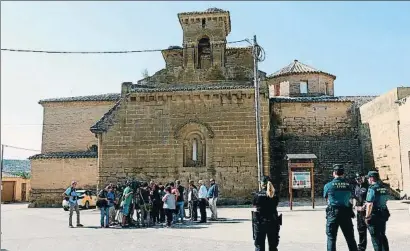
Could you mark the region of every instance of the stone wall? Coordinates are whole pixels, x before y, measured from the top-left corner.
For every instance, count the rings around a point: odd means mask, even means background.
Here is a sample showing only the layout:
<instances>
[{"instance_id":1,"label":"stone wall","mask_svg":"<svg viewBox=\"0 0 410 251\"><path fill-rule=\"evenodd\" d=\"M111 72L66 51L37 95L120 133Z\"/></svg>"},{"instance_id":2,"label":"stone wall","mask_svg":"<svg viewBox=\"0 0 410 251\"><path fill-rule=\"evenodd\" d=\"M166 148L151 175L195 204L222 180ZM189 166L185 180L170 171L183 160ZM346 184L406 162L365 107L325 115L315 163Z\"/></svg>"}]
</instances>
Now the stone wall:
<instances>
[{"instance_id":1,"label":"stone wall","mask_svg":"<svg viewBox=\"0 0 410 251\"><path fill-rule=\"evenodd\" d=\"M399 136L401 152L401 159L402 167L401 165L403 176L403 186L404 194L407 194L408 197L410 197L410 96L408 96L401 100L401 104L399 106L399 117L400 121L399 130Z\"/></svg>"},{"instance_id":2,"label":"stone wall","mask_svg":"<svg viewBox=\"0 0 410 251\"><path fill-rule=\"evenodd\" d=\"M182 64L183 59L181 55L182 52L176 49L172 49L163 51L163 55L166 62L166 68L157 72L152 76L139 81L140 84L148 84L165 83L169 84L182 83L195 83L193 84L230 80L242 81L253 79L253 64L252 47L239 47L237 48L227 48L223 50L224 54L223 56L224 62L222 65L213 64L208 68L198 69L183 67Z\"/></svg>"},{"instance_id":3,"label":"stone wall","mask_svg":"<svg viewBox=\"0 0 410 251\"><path fill-rule=\"evenodd\" d=\"M347 177L353 175L356 171L361 170L361 152L358 129L357 112L353 101L324 100L315 102L306 100L304 101L289 101L273 98L271 100L271 163L271 172L276 183L280 185L282 196L288 196L288 176L287 163L284 159L286 154L297 154L306 153L315 154L318 158L315 162L315 190L318 195L322 193L324 184L331 179L332 169L332 165L338 163L345 164ZM347 164L350 160L351 164Z\"/></svg>"},{"instance_id":4,"label":"stone wall","mask_svg":"<svg viewBox=\"0 0 410 251\"><path fill-rule=\"evenodd\" d=\"M89 128L109 110L114 105L115 101L85 101L81 102L52 102L42 104L44 108L43 115L42 149L42 153L85 150L92 145L98 143L95 135L90 132Z\"/></svg>"},{"instance_id":5,"label":"stone wall","mask_svg":"<svg viewBox=\"0 0 410 251\"><path fill-rule=\"evenodd\" d=\"M72 180L78 181L78 188L96 188L98 177L97 158L71 158L59 159L31 159L31 187L32 191L30 199L36 203L36 206L49 206L53 204L58 204L61 206L62 197L61 195L67 187L69 187Z\"/></svg>"},{"instance_id":6,"label":"stone wall","mask_svg":"<svg viewBox=\"0 0 410 251\"><path fill-rule=\"evenodd\" d=\"M254 101L252 89L243 90L210 90L206 92L195 91L191 92L159 93L149 94L131 93L129 97L113 115L112 120L116 122L106 132L99 135L99 171L100 183L123 181L127 178L133 177L146 180L152 179L158 182L168 182L179 178L185 186L189 180L207 180L214 177L219 184L222 199L239 201L248 200L258 186L257 177ZM184 166L184 146L188 141L190 135L199 135L201 144L206 151L202 153L207 164L196 166ZM263 98L262 105L264 140L263 144L265 155L264 163L267 169L269 164L268 153L268 98Z\"/></svg>"},{"instance_id":7,"label":"stone wall","mask_svg":"<svg viewBox=\"0 0 410 251\"><path fill-rule=\"evenodd\" d=\"M396 88L389 92L360 107L361 122L367 127L370 135L369 139L371 139L372 153L365 152L364 155L373 156L374 167L379 171L381 178L385 183L389 184L392 189L397 190L402 190L402 173L399 138L399 128L398 121L400 120L398 108L399 106L396 101L410 94L410 88Z\"/></svg>"},{"instance_id":8,"label":"stone wall","mask_svg":"<svg viewBox=\"0 0 410 251\"><path fill-rule=\"evenodd\" d=\"M334 96L334 78L325 74L316 74L296 74L288 76L274 77L269 79L268 81L270 97L281 96L288 96L293 97L298 96L302 96L300 92L300 82L302 81L307 82L308 86L308 92L305 96L324 96L322 95L330 96Z\"/></svg>"}]
</instances>

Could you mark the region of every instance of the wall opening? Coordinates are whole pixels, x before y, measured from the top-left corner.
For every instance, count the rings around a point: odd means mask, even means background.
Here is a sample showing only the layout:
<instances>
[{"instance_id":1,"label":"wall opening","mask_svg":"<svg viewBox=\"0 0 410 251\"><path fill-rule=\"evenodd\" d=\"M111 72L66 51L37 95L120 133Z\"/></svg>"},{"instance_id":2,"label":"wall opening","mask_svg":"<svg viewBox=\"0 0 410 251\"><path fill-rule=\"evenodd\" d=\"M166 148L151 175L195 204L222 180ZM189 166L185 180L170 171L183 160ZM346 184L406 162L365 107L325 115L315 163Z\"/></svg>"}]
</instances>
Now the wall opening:
<instances>
[{"instance_id":1,"label":"wall opening","mask_svg":"<svg viewBox=\"0 0 410 251\"><path fill-rule=\"evenodd\" d=\"M198 41L198 64L197 64L199 69L209 68L210 67L211 59L211 49L210 40L209 38L205 36Z\"/></svg>"},{"instance_id":2,"label":"wall opening","mask_svg":"<svg viewBox=\"0 0 410 251\"><path fill-rule=\"evenodd\" d=\"M206 21L204 17L202 20L202 28L205 28L206 26Z\"/></svg>"},{"instance_id":3,"label":"wall opening","mask_svg":"<svg viewBox=\"0 0 410 251\"><path fill-rule=\"evenodd\" d=\"M192 150L192 159L193 161L197 161L197 139L193 139Z\"/></svg>"},{"instance_id":4,"label":"wall opening","mask_svg":"<svg viewBox=\"0 0 410 251\"><path fill-rule=\"evenodd\" d=\"M325 83L325 95L329 95L329 83Z\"/></svg>"},{"instance_id":5,"label":"wall opening","mask_svg":"<svg viewBox=\"0 0 410 251\"><path fill-rule=\"evenodd\" d=\"M186 167L201 167L206 165L206 146L204 137L198 132L197 132L189 134L184 140L183 153L183 166Z\"/></svg>"},{"instance_id":6,"label":"wall opening","mask_svg":"<svg viewBox=\"0 0 410 251\"><path fill-rule=\"evenodd\" d=\"M300 84L300 94L307 94L308 92L308 85L307 81L301 81Z\"/></svg>"},{"instance_id":7,"label":"wall opening","mask_svg":"<svg viewBox=\"0 0 410 251\"><path fill-rule=\"evenodd\" d=\"M278 84L274 86L274 94L275 92L274 96L280 96L280 84Z\"/></svg>"}]
</instances>

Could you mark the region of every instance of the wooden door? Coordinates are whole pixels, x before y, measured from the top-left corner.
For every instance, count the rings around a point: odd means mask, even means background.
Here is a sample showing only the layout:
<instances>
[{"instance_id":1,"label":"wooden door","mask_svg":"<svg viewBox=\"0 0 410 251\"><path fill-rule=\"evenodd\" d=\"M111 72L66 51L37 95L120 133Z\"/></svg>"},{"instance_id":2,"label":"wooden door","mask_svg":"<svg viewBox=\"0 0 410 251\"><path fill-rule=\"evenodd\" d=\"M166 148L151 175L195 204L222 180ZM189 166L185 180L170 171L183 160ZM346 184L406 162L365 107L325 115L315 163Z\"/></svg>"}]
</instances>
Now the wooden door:
<instances>
[{"instance_id":1,"label":"wooden door","mask_svg":"<svg viewBox=\"0 0 410 251\"><path fill-rule=\"evenodd\" d=\"M22 183L21 194L21 201L24 202L25 202L27 198L26 197L26 192L27 194L26 189L27 189L26 187L26 183Z\"/></svg>"},{"instance_id":2,"label":"wooden door","mask_svg":"<svg viewBox=\"0 0 410 251\"><path fill-rule=\"evenodd\" d=\"M14 201L14 196L15 182L11 181L3 181L2 184L2 202L10 202Z\"/></svg>"}]
</instances>

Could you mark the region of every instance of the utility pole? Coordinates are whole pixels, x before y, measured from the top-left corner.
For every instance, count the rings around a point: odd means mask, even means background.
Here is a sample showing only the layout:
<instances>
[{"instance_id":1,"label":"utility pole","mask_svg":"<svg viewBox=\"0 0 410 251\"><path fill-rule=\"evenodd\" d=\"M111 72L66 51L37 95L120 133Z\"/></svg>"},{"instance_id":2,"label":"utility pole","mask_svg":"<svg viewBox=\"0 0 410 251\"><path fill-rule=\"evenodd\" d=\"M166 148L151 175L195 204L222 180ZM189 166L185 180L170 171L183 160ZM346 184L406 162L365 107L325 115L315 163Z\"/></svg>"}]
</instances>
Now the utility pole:
<instances>
[{"instance_id":1,"label":"utility pole","mask_svg":"<svg viewBox=\"0 0 410 251\"><path fill-rule=\"evenodd\" d=\"M258 67L259 57L262 49L258 46L256 36L255 34L253 41L253 48L254 70L254 84L255 110L256 132L257 159L258 175L258 182L260 183L262 179L263 173L262 148L262 136L261 129L260 106L260 91L259 74ZM261 189L260 184L258 189Z\"/></svg>"},{"instance_id":2,"label":"utility pole","mask_svg":"<svg viewBox=\"0 0 410 251\"><path fill-rule=\"evenodd\" d=\"M0 167L0 172L1 170L0 179L1 190L0 193L0 220L1 218L1 210L2 194L1 196L3 188L2 183L2 177L3 165L4 153L4 149L5 145L1 144L1 151L0 162L1 160ZM0 226L0 250L1 248L1 238L2 234L1 227L1 223Z\"/></svg>"}]
</instances>

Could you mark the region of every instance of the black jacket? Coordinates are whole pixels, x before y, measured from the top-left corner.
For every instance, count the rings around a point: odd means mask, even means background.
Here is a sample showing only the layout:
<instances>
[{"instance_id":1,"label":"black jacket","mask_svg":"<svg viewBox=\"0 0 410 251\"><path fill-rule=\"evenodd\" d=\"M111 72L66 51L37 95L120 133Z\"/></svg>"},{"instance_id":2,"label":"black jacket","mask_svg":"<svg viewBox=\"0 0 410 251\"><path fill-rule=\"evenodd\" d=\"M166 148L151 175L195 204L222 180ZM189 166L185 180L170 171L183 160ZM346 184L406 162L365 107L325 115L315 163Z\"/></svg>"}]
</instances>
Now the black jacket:
<instances>
[{"instance_id":1,"label":"black jacket","mask_svg":"<svg viewBox=\"0 0 410 251\"><path fill-rule=\"evenodd\" d=\"M369 186L367 182L365 182L360 185L358 184L355 185L354 193L354 197L356 201L356 206L363 206L366 200L367 193L368 189Z\"/></svg>"},{"instance_id":2,"label":"black jacket","mask_svg":"<svg viewBox=\"0 0 410 251\"><path fill-rule=\"evenodd\" d=\"M268 197L266 193L266 189L264 189L254 195L253 204L256 208L256 209L260 214L260 218L266 220L273 220L277 219L278 215L278 213L277 209L279 201L278 195L276 192L273 198Z\"/></svg>"}]
</instances>

